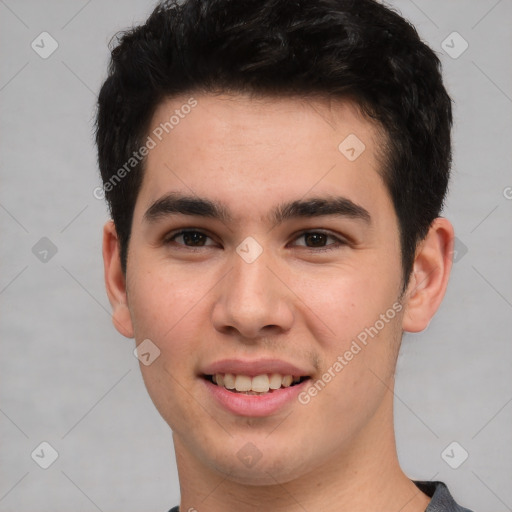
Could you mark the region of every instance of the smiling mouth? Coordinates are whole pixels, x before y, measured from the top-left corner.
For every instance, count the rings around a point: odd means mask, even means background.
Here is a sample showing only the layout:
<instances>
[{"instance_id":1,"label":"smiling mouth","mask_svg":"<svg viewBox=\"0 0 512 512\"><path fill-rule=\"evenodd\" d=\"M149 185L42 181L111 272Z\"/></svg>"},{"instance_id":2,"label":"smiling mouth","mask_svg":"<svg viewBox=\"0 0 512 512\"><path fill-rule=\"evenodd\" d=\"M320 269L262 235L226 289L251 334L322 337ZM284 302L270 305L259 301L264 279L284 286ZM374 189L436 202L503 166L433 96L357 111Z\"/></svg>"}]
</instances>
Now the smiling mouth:
<instances>
[{"instance_id":1,"label":"smiling mouth","mask_svg":"<svg viewBox=\"0 0 512 512\"><path fill-rule=\"evenodd\" d=\"M304 376L282 375L277 373L257 375L253 377L245 375L239 375L218 373L214 375L203 375L203 378L213 384L226 389L231 392L249 395L262 395L270 393L289 387L295 386L309 379L309 376Z\"/></svg>"}]
</instances>

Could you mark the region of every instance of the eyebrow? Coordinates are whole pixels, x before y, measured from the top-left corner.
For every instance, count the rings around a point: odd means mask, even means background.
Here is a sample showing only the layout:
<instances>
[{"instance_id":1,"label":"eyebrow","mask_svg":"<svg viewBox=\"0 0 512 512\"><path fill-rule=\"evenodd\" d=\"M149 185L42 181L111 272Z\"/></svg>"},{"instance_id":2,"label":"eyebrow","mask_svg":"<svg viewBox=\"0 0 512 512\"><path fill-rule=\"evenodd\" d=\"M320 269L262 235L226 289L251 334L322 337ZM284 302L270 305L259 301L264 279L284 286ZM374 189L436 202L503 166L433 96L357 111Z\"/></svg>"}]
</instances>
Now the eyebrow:
<instances>
[{"instance_id":1,"label":"eyebrow","mask_svg":"<svg viewBox=\"0 0 512 512\"><path fill-rule=\"evenodd\" d=\"M279 204L271 211L267 218L272 225L278 225L289 219L298 218L311 218L323 216L336 216L364 221L367 225L371 223L371 216L365 208L344 197L338 196L314 197L306 199L295 200ZM144 219L147 223L153 223L163 218L174 215L197 216L216 219L224 223L230 223L233 218L227 206L218 201L196 196L185 195L176 192L172 192L156 200L145 212Z\"/></svg>"}]
</instances>

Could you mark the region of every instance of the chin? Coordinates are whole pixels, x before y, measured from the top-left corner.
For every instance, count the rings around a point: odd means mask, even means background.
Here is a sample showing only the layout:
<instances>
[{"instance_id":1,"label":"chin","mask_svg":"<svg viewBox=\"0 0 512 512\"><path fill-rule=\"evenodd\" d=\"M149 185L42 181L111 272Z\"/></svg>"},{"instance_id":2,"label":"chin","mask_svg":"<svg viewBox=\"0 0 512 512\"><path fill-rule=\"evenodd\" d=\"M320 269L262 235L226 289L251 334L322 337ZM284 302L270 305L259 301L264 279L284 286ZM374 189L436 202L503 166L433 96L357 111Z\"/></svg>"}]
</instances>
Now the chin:
<instances>
[{"instance_id":1,"label":"chin","mask_svg":"<svg viewBox=\"0 0 512 512\"><path fill-rule=\"evenodd\" d=\"M255 439L254 444L250 439L233 443L237 447L231 448L227 444L219 447L215 454L204 454L204 460L208 460L208 466L214 471L219 473L225 478L242 485L257 486L273 486L277 484L284 484L301 477L311 471L311 463L304 459L304 454L301 448L294 449L289 446L283 449L282 445L273 446L262 438L260 442ZM255 445L259 444L260 448Z\"/></svg>"}]
</instances>

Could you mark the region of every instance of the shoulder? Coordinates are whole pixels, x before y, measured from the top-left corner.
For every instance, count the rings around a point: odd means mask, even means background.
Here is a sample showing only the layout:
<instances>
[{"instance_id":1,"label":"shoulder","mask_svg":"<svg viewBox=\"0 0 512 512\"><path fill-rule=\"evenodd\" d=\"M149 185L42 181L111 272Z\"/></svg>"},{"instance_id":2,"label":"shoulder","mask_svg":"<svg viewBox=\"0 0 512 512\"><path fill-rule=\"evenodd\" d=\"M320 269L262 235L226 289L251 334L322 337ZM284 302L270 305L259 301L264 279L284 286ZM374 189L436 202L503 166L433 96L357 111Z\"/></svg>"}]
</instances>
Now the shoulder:
<instances>
[{"instance_id":1,"label":"shoulder","mask_svg":"<svg viewBox=\"0 0 512 512\"><path fill-rule=\"evenodd\" d=\"M425 512L472 512L472 511L457 504L450 493L447 487L443 482L437 481L413 481L418 488L428 496L432 498ZM179 507L175 506L168 512L179 512Z\"/></svg>"},{"instance_id":2,"label":"shoulder","mask_svg":"<svg viewBox=\"0 0 512 512\"><path fill-rule=\"evenodd\" d=\"M432 498L425 512L472 512L472 511L457 504L445 484L439 481L413 481L418 488L428 496Z\"/></svg>"}]
</instances>

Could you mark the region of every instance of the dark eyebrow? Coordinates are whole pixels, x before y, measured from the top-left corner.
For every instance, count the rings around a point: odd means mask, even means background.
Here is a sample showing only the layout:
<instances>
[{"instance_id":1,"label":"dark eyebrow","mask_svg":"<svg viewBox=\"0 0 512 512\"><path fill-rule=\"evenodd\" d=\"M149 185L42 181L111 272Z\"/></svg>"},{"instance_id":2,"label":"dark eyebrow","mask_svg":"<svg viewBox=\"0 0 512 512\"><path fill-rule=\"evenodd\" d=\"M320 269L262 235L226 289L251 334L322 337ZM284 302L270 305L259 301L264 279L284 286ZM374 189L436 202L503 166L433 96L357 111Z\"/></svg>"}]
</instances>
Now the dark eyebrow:
<instances>
[{"instance_id":1,"label":"dark eyebrow","mask_svg":"<svg viewBox=\"0 0 512 512\"><path fill-rule=\"evenodd\" d=\"M294 218L303 218L325 216L342 216L371 223L371 216L366 209L347 198L337 196L335 197L315 197L304 200L296 200L281 204L272 210L267 218L274 226L280 224L286 220ZM220 202L214 200L192 196L183 195L176 192L172 192L156 200L144 214L144 220L149 223L154 222L163 217L175 214L206 217L217 219L225 224L233 220L228 208Z\"/></svg>"},{"instance_id":2,"label":"dark eyebrow","mask_svg":"<svg viewBox=\"0 0 512 512\"><path fill-rule=\"evenodd\" d=\"M231 218L227 208L221 203L217 201L193 196L182 195L181 193L171 192L155 201L147 210L144 215L144 220L149 223L156 221L163 217L174 214L207 217L217 219L225 223L229 222Z\"/></svg>"},{"instance_id":3,"label":"dark eyebrow","mask_svg":"<svg viewBox=\"0 0 512 512\"><path fill-rule=\"evenodd\" d=\"M369 213L366 209L347 198L336 196L337 197L317 198L313 197L305 200L297 200L279 205L276 209L271 212L271 219L274 225L278 225L284 221L292 218L328 216L339 216L362 220L367 223L371 223L371 217Z\"/></svg>"}]
</instances>

